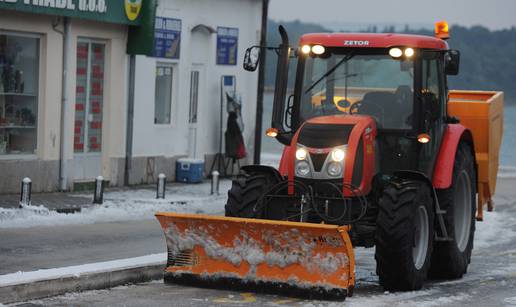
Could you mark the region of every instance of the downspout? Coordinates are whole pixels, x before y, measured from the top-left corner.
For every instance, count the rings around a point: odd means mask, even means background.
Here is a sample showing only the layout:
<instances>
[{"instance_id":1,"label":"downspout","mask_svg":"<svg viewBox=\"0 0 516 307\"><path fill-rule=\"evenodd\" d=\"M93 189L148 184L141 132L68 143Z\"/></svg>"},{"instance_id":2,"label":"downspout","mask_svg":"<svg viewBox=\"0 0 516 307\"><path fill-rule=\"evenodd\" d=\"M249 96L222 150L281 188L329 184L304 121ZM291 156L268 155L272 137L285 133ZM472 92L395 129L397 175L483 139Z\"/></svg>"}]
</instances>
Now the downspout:
<instances>
[{"instance_id":1,"label":"downspout","mask_svg":"<svg viewBox=\"0 0 516 307\"><path fill-rule=\"evenodd\" d=\"M69 112L69 88L69 78L68 74L69 58L72 47L71 43L72 43L70 31L71 25L69 17L63 17L63 30L62 34L63 40L63 56L62 65L63 69L62 78L61 108L60 135L60 151L59 180L60 190L65 192L68 188L68 175L67 150L69 146L68 142L71 129L67 124L67 120L66 116Z\"/></svg>"},{"instance_id":2,"label":"downspout","mask_svg":"<svg viewBox=\"0 0 516 307\"><path fill-rule=\"evenodd\" d=\"M263 105L263 100L266 63L266 50L262 49L260 53L258 77L257 94L256 114L255 123L255 132L254 155L254 164L260 164L261 156L262 125ZM267 30L268 8L269 0L262 0L262 8L261 29L260 46L266 46Z\"/></svg>"},{"instance_id":3,"label":"downspout","mask_svg":"<svg viewBox=\"0 0 516 307\"><path fill-rule=\"evenodd\" d=\"M134 104L135 82L135 61L136 55L131 54L129 60L129 69L128 92L128 109L127 113L126 134L126 146L124 174L124 185L129 185L130 181L130 175L129 173L131 169L132 159L133 136L134 116Z\"/></svg>"}]
</instances>

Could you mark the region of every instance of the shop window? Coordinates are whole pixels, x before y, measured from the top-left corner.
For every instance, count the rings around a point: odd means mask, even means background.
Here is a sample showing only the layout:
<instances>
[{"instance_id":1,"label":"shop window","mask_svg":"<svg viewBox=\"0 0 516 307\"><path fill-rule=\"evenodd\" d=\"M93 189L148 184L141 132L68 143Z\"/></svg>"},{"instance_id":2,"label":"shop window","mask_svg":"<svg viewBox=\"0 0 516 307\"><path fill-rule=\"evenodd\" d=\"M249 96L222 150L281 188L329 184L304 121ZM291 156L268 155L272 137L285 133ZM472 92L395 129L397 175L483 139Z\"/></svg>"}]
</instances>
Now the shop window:
<instances>
[{"instance_id":1,"label":"shop window","mask_svg":"<svg viewBox=\"0 0 516 307\"><path fill-rule=\"evenodd\" d=\"M35 37L0 32L0 155L13 154L34 154L36 150L37 140L38 87L39 49L39 38Z\"/></svg>"},{"instance_id":2,"label":"shop window","mask_svg":"<svg viewBox=\"0 0 516 307\"><path fill-rule=\"evenodd\" d=\"M173 81L173 67L169 65L163 64L158 64L156 68L155 105L155 113L154 124L171 124L171 105L172 101Z\"/></svg>"},{"instance_id":3,"label":"shop window","mask_svg":"<svg viewBox=\"0 0 516 307\"><path fill-rule=\"evenodd\" d=\"M191 73L190 96L190 102L189 119L189 123L197 123L198 98L199 76L199 71L192 71Z\"/></svg>"},{"instance_id":4,"label":"shop window","mask_svg":"<svg viewBox=\"0 0 516 307\"><path fill-rule=\"evenodd\" d=\"M102 122L103 108L105 44L86 41L80 41L77 45L76 89L75 113L74 134L74 153L100 152L102 143Z\"/></svg>"}]
</instances>

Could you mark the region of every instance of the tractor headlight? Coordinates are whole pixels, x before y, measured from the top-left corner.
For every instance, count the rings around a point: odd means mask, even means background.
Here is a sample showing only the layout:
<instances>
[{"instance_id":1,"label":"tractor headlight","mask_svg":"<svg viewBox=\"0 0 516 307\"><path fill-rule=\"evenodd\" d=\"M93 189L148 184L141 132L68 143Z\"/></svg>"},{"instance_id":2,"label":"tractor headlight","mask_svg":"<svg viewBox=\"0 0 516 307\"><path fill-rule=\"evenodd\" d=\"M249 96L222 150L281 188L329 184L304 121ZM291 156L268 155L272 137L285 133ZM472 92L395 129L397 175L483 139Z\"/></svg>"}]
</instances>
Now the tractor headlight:
<instances>
[{"instance_id":1,"label":"tractor headlight","mask_svg":"<svg viewBox=\"0 0 516 307\"><path fill-rule=\"evenodd\" d=\"M338 162L340 162L344 160L345 156L345 151L341 149L334 149L331 153L331 157L333 161Z\"/></svg>"},{"instance_id":2,"label":"tractor headlight","mask_svg":"<svg viewBox=\"0 0 516 307\"><path fill-rule=\"evenodd\" d=\"M327 170L328 175L332 176L333 177L340 176L342 173L342 163L336 162L332 162L328 165Z\"/></svg>"},{"instance_id":3,"label":"tractor headlight","mask_svg":"<svg viewBox=\"0 0 516 307\"><path fill-rule=\"evenodd\" d=\"M307 152L306 149L302 148L298 148L296 151L296 159L299 160L305 160L307 156Z\"/></svg>"},{"instance_id":4,"label":"tractor headlight","mask_svg":"<svg viewBox=\"0 0 516 307\"><path fill-rule=\"evenodd\" d=\"M306 177L310 172L310 166L308 162L306 161L299 161L296 165L296 174L301 177Z\"/></svg>"}]
</instances>

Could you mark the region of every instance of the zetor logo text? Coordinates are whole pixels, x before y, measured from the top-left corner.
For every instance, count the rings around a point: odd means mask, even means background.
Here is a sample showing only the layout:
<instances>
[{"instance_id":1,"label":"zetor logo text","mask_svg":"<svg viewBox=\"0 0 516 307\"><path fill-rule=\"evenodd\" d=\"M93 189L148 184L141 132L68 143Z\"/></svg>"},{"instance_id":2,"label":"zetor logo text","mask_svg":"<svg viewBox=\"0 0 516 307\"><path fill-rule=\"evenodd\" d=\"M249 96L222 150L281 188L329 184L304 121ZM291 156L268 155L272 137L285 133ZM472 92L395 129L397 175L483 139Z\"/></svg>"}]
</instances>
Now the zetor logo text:
<instances>
[{"instance_id":1,"label":"zetor logo text","mask_svg":"<svg viewBox=\"0 0 516 307\"><path fill-rule=\"evenodd\" d=\"M344 43L345 46L367 46L369 45L369 41L365 40L345 40Z\"/></svg>"}]
</instances>

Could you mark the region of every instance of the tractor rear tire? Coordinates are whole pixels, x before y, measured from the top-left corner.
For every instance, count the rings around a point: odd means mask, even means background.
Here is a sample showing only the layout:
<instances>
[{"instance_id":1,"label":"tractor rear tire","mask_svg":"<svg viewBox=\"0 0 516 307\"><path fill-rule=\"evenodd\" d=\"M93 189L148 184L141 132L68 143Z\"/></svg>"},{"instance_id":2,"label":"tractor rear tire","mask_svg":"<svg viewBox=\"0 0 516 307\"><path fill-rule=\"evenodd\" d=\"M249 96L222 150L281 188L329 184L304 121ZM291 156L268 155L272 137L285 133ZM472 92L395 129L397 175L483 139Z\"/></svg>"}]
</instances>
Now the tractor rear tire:
<instances>
[{"instance_id":1,"label":"tractor rear tire","mask_svg":"<svg viewBox=\"0 0 516 307\"><path fill-rule=\"evenodd\" d=\"M260 218L261 212L255 210L255 205L260 198L276 184L278 180L273 174L262 172L257 172L247 173L243 171L232 181L232 186L228 193L228 200L225 206L225 216L230 217L255 218Z\"/></svg>"},{"instance_id":2,"label":"tractor rear tire","mask_svg":"<svg viewBox=\"0 0 516 307\"><path fill-rule=\"evenodd\" d=\"M388 291L408 291L420 289L427 277L432 252L434 232L434 206L429 187L425 183L412 180L408 181L397 179L386 184L379 201L379 209L375 239L376 246L375 255L380 284Z\"/></svg>"},{"instance_id":3,"label":"tractor rear tire","mask_svg":"<svg viewBox=\"0 0 516 307\"><path fill-rule=\"evenodd\" d=\"M441 209L446 211L444 218L445 225L449 235L453 240L449 242L435 242L430 271L430 277L438 279L455 279L460 278L467 272L467 268L470 262L473 245L475 228L476 196L476 178L475 163L470 145L466 143L460 143L456 153L453 172L452 183L449 189L437 190L437 193Z\"/></svg>"}]
</instances>

